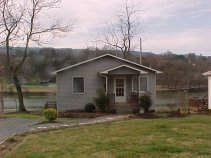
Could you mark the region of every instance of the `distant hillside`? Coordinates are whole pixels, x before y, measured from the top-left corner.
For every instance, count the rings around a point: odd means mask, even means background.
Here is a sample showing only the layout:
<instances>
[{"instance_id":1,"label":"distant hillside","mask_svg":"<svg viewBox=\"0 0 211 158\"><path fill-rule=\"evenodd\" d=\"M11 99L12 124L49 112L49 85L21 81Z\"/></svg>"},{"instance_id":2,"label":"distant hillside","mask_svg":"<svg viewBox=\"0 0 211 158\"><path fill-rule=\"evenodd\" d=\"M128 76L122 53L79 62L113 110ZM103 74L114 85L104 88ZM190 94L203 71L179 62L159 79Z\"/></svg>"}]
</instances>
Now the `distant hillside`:
<instances>
[{"instance_id":1,"label":"distant hillside","mask_svg":"<svg viewBox=\"0 0 211 158\"><path fill-rule=\"evenodd\" d=\"M157 76L157 83L165 87L165 86L172 87L181 84L187 84L187 81L193 81L198 84L207 83L206 78L201 74L206 71L211 70L211 57L204 56L191 53L183 55L179 55L168 51L162 54L155 54L151 52L142 52L142 64L146 66L154 68L163 72L163 74ZM87 48L89 49L83 49L61 48L47 48L30 48L29 53L27 59L22 68L22 78L26 79L29 82L33 81L37 81L41 78L52 78L51 73L52 72L59 69L94 57L108 53L116 55L122 57L121 51L111 50L106 50ZM132 61L139 63L139 59L140 53L137 51L132 51L130 56L127 58ZM22 52L23 48L19 47L17 48L11 48L14 55L17 61L19 60L20 56L19 54ZM0 54L5 53L5 49L0 47Z\"/></svg>"}]
</instances>

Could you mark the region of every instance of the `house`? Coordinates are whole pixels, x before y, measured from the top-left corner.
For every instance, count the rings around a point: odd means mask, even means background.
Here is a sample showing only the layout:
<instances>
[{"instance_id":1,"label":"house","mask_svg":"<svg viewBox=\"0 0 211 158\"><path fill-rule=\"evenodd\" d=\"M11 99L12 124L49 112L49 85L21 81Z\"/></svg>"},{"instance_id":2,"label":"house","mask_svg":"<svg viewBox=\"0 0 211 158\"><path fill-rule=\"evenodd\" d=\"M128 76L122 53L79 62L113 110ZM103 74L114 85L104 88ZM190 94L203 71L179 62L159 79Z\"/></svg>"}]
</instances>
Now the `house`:
<instances>
[{"instance_id":1,"label":"house","mask_svg":"<svg viewBox=\"0 0 211 158\"><path fill-rule=\"evenodd\" d=\"M108 102L107 109L116 109L126 107L130 110L135 110L132 108L139 108L138 104L139 96L147 93L151 97L152 103L151 110L155 110L156 100L156 74L161 73L160 71L144 66L122 58L110 54L106 54L101 56L73 65L63 68L52 73L56 74L57 90L57 107L59 112L61 112L76 109L84 109L85 104L89 103L93 103L93 99L97 96L96 92L99 88L104 90L108 98Z\"/></svg>"},{"instance_id":2,"label":"house","mask_svg":"<svg viewBox=\"0 0 211 158\"><path fill-rule=\"evenodd\" d=\"M208 109L211 110L211 71L209 71L204 73L203 74L203 75L208 77Z\"/></svg>"}]
</instances>

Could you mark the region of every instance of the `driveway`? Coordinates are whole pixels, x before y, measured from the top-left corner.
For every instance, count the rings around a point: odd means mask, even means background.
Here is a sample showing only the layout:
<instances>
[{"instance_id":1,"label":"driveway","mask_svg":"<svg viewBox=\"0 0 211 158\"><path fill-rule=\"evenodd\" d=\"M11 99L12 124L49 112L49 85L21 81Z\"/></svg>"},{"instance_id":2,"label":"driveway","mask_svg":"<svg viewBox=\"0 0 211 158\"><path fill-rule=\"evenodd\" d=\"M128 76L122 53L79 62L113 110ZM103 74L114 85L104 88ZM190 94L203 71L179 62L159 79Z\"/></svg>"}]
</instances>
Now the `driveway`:
<instances>
[{"instance_id":1,"label":"driveway","mask_svg":"<svg viewBox=\"0 0 211 158\"><path fill-rule=\"evenodd\" d=\"M10 118L0 118L0 144L8 137L16 133L24 132L29 131L43 129L50 128L67 127L80 126L93 124L107 122L118 120L121 120L128 116L122 115L112 115L110 116L106 116L94 118L77 122L56 123L40 124L35 124L38 122L35 120L24 119Z\"/></svg>"},{"instance_id":2,"label":"driveway","mask_svg":"<svg viewBox=\"0 0 211 158\"><path fill-rule=\"evenodd\" d=\"M31 127L28 125L30 125L36 122L36 121L31 120L27 119L8 118L0 118L0 142L2 141L9 136L15 133L19 132L23 132L29 130L30 130Z\"/></svg>"}]
</instances>

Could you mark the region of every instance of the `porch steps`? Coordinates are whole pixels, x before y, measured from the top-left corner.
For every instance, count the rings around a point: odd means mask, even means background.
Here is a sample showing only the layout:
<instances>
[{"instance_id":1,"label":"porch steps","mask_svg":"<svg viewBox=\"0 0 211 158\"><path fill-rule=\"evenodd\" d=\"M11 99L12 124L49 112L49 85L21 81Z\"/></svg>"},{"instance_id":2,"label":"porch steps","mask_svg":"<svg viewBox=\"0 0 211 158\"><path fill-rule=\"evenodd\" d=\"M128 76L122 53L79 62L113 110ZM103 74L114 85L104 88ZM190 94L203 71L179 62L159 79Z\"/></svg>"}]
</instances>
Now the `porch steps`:
<instances>
[{"instance_id":1,"label":"porch steps","mask_svg":"<svg viewBox=\"0 0 211 158\"><path fill-rule=\"evenodd\" d=\"M117 103L115 106L116 112L119 114L126 114L134 112L133 111L132 107L128 104L126 103Z\"/></svg>"}]
</instances>

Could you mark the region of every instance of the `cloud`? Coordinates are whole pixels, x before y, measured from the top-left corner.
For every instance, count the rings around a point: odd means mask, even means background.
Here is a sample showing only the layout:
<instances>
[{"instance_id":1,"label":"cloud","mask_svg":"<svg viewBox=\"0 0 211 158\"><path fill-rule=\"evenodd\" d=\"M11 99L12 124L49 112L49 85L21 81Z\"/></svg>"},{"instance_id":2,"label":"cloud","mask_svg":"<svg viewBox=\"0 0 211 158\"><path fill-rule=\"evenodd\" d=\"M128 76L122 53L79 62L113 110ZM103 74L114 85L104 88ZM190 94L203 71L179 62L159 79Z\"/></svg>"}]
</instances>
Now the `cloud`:
<instances>
[{"instance_id":1,"label":"cloud","mask_svg":"<svg viewBox=\"0 0 211 158\"><path fill-rule=\"evenodd\" d=\"M163 19L168 18L174 16L176 16L180 11L193 8L197 8L201 3L201 1L195 0L178 0L180 1L172 0L144 0L143 2L144 18L148 20L153 19L151 18L156 18Z\"/></svg>"},{"instance_id":2,"label":"cloud","mask_svg":"<svg viewBox=\"0 0 211 158\"><path fill-rule=\"evenodd\" d=\"M169 25L170 21L176 17L181 18L181 23L187 23L187 21L182 18L184 12L188 10L192 12L192 16L195 17L204 15L208 15L211 11L207 5L211 2L204 0L205 1L193 0L134 0L134 2L141 2L141 8L143 11L143 18L144 22L150 26L144 33L143 39L146 39L143 48L156 50L157 49L164 49L185 50L190 49L194 50L203 49L211 49L208 42L211 35L210 30L201 28L196 28L189 26L187 26L191 28L173 28ZM93 38L93 34L97 32L98 28L102 26L107 21L112 21L116 12L122 1L120 0L108 0L104 1L96 0L63 0L61 7L58 11L57 16L62 17L65 19L72 19L75 23L74 27L74 31L69 34L66 38L58 40L50 46L57 47L87 48L87 41ZM208 22L202 25L207 26L209 23ZM172 30L167 32L168 29ZM162 32L159 30L162 28ZM153 33L150 31L153 30Z\"/></svg>"},{"instance_id":3,"label":"cloud","mask_svg":"<svg viewBox=\"0 0 211 158\"><path fill-rule=\"evenodd\" d=\"M211 35L211 29L195 29L191 30L184 30L183 32L170 34L154 34L149 35L143 44L143 47L144 49L149 51L150 50L158 53L159 52L170 50L174 52L185 53L193 52L198 54L203 53L207 55L211 55L210 53L211 51L211 46L209 40L209 39Z\"/></svg>"}]
</instances>

